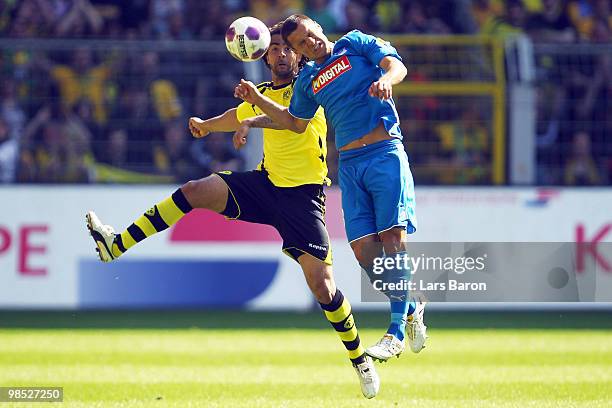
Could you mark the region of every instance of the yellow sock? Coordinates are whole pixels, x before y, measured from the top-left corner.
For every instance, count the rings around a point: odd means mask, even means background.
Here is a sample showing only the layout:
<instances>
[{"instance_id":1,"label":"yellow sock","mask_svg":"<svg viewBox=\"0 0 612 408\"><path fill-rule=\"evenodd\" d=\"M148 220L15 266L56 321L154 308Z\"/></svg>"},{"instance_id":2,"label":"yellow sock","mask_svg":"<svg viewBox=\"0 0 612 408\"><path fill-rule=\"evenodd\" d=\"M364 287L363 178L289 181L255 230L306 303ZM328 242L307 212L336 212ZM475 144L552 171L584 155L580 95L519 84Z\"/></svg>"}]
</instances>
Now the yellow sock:
<instances>
[{"instance_id":1,"label":"yellow sock","mask_svg":"<svg viewBox=\"0 0 612 408\"><path fill-rule=\"evenodd\" d=\"M187 213L193 209L180 189L178 189L169 197L165 199L150 209L133 223L124 231L116 236L112 248L113 256L118 257L137 243L148 237L164 230L175 223Z\"/></svg>"},{"instance_id":2,"label":"yellow sock","mask_svg":"<svg viewBox=\"0 0 612 408\"><path fill-rule=\"evenodd\" d=\"M361 344L357 328L354 321L349 301L344 296L338 288L332 300L329 304L319 304L324 311L326 317L338 334L348 352L349 357L353 363L358 364L364 361L365 350Z\"/></svg>"}]
</instances>

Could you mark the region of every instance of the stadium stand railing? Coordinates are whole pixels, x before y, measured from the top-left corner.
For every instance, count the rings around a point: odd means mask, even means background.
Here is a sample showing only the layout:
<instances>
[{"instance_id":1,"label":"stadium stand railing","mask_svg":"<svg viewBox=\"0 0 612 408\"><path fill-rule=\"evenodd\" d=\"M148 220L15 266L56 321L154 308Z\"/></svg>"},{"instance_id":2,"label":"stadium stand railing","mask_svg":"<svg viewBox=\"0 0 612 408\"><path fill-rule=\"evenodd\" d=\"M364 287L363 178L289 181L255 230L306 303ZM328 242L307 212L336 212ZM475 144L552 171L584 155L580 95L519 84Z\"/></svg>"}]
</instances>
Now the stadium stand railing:
<instances>
[{"instance_id":1,"label":"stadium stand railing","mask_svg":"<svg viewBox=\"0 0 612 408\"><path fill-rule=\"evenodd\" d=\"M404 58L409 70L408 79L393 89L404 130L406 144L416 178L420 183L437 184L502 184L506 182L505 148L506 116L504 57L503 42L495 37L481 36L385 36L398 50Z\"/></svg>"},{"instance_id":2,"label":"stadium stand railing","mask_svg":"<svg viewBox=\"0 0 612 408\"><path fill-rule=\"evenodd\" d=\"M609 184L612 176L612 145L608 139L612 132L612 44L539 44L535 43L533 49L535 68L535 117L537 156L537 183L547 185L602 185Z\"/></svg>"},{"instance_id":3,"label":"stadium stand railing","mask_svg":"<svg viewBox=\"0 0 612 408\"><path fill-rule=\"evenodd\" d=\"M8 129L9 137L18 143L18 151L11 177L10 171L2 177L7 181L44 183L85 182L179 182L217 170L211 163L222 166L225 162L240 168L240 159L231 148L231 139L220 136L194 144L187 130L187 118L192 115L213 116L236 104L232 90L240 77L244 76L244 67L229 56L222 43L197 41L43 40L0 39L3 124Z\"/></svg>"},{"instance_id":4,"label":"stadium stand railing","mask_svg":"<svg viewBox=\"0 0 612 408\"><path fill-rule=\"evenodd\" d=\"M0 140L8 138L14 143L1 143L0 178L3 182L63 183L68 182L181 182L225 167L235 170L252 166L259 157L260 141L254 137L246 156L237 156L225 134L194 143L185 128L189 115L213 116L237 104L232 91L241 76L255 80L270 78L264 64L239 64L228 55L222 42L188 41L32 40L0 39L1 118ZM612 175L611 145L605 137L612 133L611 44L533 44L524 36L520 53L508 45L512 40L483 36L439 36L381 35L398 49L410 71L406 80L393 90L416 183L459 185L489 184L608 185ZM330 131L328 159L332 181L336 173L336 153ZM519 83L525 92L516 94Z\"/></svg>"}]
</instances>

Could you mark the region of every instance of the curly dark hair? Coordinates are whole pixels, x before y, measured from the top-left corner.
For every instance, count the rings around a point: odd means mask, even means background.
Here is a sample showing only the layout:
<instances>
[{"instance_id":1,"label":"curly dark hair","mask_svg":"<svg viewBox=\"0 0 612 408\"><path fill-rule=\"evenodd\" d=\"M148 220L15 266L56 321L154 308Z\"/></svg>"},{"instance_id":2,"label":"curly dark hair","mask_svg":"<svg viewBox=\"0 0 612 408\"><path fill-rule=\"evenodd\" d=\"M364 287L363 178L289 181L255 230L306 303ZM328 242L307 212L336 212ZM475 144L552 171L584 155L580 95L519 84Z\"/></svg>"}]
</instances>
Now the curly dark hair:
<instances>
[{"instance_id":1,"label":"curly dark hair","mask_svg":"<svg viewBox=\"0 0 612 408\"><path fill-rule=\"evenodd\" d=\"M276 35L281 35L282 37L282 26L283 28L284 21L282 21L277 23L270 27L269 26L270 34L271 36ZM306 57L302 56L302 57L298 64L298 71L305 65L308 60ZM265 53L263 57L263 61L265 65L266 65L269 70L272 67L268 64L267 59L267 52Z\"/></svg>"}]
</instances>

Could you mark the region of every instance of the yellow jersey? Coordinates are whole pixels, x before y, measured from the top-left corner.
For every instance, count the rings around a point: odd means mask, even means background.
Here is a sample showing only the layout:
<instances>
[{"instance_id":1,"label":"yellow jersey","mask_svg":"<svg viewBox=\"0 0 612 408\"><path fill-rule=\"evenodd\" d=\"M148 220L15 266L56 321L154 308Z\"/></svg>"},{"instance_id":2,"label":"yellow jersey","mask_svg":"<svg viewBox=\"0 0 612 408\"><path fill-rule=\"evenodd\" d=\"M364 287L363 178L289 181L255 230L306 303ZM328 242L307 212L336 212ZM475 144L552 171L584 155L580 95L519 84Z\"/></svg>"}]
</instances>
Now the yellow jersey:
<instances>
[{"instance_id":1,"label":"yellow jersey","mask_svg":"<svg viewBox=\"0 0 612 408\"><path fill-rule=\"evenodd\" d=\"M308 184L331 184L327 176L328 171L326 161L327 147L326 143L327 125L322 106L320 106L315 115L311 120L305 132L301 134L295 133L288 130L263 129L263 158L256 169L267 171L270 180L276 187L293 187ZM260 92L282 106L288 107L293 93L293 82L278 86L273 86L272 82L265 82L257 86ZM237 107L237 118L240 122L248 118L264 114L257 106L244 102Z\"/></svg>"}]
</instances>

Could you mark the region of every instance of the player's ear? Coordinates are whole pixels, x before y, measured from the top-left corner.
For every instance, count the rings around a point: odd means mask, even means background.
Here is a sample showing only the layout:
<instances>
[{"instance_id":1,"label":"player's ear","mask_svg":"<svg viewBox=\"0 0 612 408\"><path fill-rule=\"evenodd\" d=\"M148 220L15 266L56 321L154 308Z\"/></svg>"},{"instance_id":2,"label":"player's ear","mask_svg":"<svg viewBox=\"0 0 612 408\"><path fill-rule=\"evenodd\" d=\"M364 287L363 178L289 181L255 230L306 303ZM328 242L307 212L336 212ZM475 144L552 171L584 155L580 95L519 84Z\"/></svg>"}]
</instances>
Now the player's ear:
<instances>
[{"instance_id":1,"label":"player's ear","mask_svg":"<svg viewBox=\"0 0 612 408\"><path fill-rule=\"evenodd\" d=\"M297 65L298 69L302 67L303 63L303 55L295 51L293 51L295 55L296 67Z\"/></svg>"}]
</instances>

